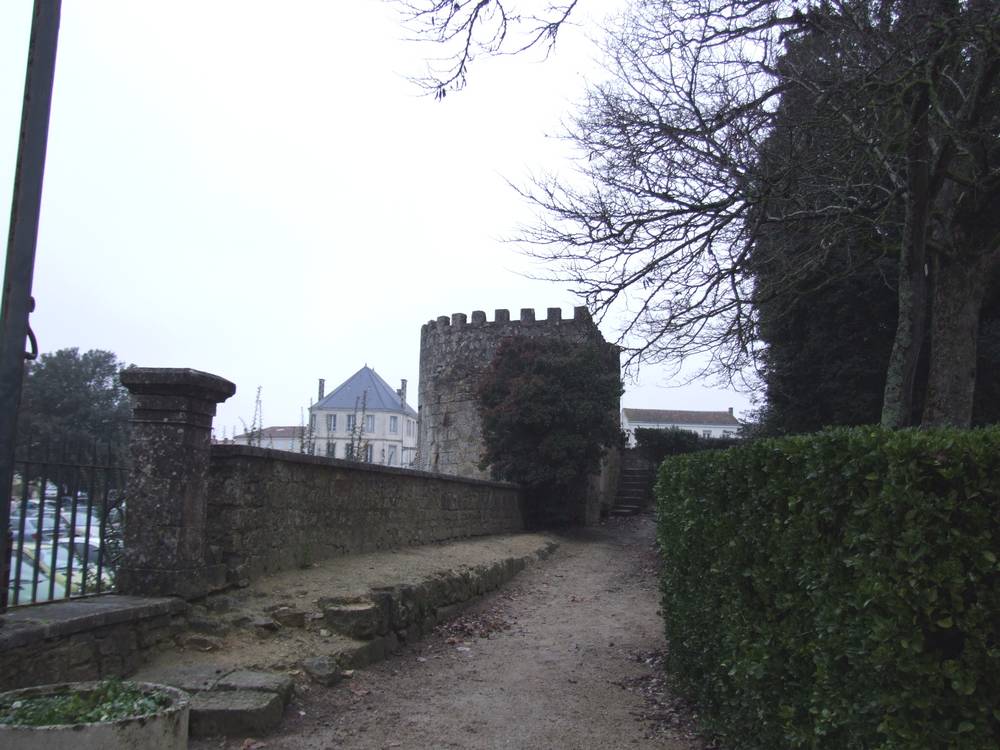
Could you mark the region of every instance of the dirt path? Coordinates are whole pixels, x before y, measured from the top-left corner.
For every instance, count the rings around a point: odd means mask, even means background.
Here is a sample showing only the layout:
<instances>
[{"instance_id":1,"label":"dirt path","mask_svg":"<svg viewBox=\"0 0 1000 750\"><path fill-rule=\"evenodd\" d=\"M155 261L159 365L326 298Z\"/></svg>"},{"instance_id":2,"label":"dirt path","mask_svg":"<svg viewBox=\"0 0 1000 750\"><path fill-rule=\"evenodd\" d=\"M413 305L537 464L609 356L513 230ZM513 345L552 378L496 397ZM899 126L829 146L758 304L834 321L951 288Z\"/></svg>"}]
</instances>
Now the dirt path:
<instances>
[{"instance_id":1,"label":"dirt path","mask_svg":"<svg viewBox=\"0 0 1000 750\"><path fill-rule=\"evenodd\" d=\"M325 748L403 749L456 748L471 750L500 748L541 749L661 748L691 750L708 747L692 733L689 711L666 693L659 667L664 645L658 609L652 519L637 517L563 538L555 555L525 571L504 588L482 599L458 618L439 627L434 634L332 688L312 687L295 699L280 730L255 742L238 739L191 742L192 749L226 748L307 750Z\"/></svg>"}]
</instances>

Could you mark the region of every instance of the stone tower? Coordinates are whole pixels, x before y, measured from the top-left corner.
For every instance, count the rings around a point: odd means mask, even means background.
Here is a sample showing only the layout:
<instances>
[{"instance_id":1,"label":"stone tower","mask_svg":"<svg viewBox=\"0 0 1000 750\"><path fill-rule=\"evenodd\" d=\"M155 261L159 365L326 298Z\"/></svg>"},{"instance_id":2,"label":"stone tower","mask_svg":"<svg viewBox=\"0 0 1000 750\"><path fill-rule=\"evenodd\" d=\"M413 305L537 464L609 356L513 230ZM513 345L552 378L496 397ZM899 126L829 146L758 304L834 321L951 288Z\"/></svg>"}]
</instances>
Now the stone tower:
<instances>
[{"instance_id":1,"label":"stone tower","mask_svg":"<svg viewBox=\"0 0 1000 750\"><path fill-rule=\"evenodd\" d=\"M604 340L585 307L576 307L572 319L563 319L561 308L548 308L546 319L536 321L534 308L521 309L519 320L511 320L508 309L496 309L493 321L487 321L484 311L474 311L469 321L464 313L441 317L424 325L421 331L419 401L419 457L417 469L472 478L490 479L489 472L479 467L484 448L476 395L483 373L491 362L500 342L509 337L521 336L576 341L596 340L608 347L609 366L619 368L618 348Z\"/></svg>"}]
</instances>

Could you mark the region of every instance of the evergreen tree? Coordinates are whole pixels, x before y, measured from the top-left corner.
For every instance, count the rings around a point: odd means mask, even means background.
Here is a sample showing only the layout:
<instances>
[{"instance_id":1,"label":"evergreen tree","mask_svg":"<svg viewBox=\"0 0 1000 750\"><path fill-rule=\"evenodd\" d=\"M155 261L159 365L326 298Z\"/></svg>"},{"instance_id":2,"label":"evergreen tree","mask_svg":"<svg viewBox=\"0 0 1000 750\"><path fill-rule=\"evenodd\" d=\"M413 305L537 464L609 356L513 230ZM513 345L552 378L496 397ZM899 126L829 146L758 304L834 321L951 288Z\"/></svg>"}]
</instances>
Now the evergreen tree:
<instances>
[{"instance_id":1,"label":"evergreen tree","mask_svg":"<svg viewBox=\"0 0 1000 750\"><path fill-rule=\"evenodd\" d=\"M57 445L72 451L89 451L97 444L111 448L116 455L123 456L127 448L131 412L127 390L120 384L119 375L123 365L111 351L91 350L81 354L76 347L43 354L35 361L27 363L18 418L18 442L21 447L32 445Z\"/></svg>"},{"instance_id":2,"label":"evergreen tree","mask_svg":"<svg viewBox=\"0 0 1000 750\"><path fill-rule=\"evenodd\" d=\"M596 472L606 449L621 442L618 411L622 389L616 348L596 341L567 342L513 336L501 343L481 383L478 395L486 450L482 462L483 469L490 466L497 477L524 484L542 501L546 495L580 489L588 476Z\"/></svg>"}]
</instances>

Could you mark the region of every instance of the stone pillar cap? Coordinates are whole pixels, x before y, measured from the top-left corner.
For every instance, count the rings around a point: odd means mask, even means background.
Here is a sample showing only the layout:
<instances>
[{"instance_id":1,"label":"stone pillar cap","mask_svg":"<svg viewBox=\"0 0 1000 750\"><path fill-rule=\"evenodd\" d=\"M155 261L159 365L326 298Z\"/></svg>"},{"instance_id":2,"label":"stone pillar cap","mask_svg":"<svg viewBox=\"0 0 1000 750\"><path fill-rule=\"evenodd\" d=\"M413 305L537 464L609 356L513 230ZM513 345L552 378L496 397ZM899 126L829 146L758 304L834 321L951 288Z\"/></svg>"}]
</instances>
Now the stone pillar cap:
<instances>
[{"instance_id":1,"label":"stone pillar cap","mask_svg":"<svg viewBox=\"0 0 1000 750\"><path fill-rule=\"evenodd\" d=\"M138 395L164 395L193 397L220 404L236 392L235 384L221 377L205 372L189 368L172 368L138 367L133 366L122 370L120 374L120 382L130 393Z\"/></svg>"}]
</instances>

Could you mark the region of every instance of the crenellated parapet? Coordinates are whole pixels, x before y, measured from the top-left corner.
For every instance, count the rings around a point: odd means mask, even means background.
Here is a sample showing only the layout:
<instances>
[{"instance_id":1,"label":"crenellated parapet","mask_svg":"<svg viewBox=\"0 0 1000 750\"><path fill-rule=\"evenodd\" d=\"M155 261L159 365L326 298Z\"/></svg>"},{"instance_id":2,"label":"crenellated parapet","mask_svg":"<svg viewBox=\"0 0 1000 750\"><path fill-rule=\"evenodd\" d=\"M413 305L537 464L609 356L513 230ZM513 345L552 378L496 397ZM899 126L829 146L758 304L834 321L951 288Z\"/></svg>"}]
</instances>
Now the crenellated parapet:
<instances>
[{"instance_id":1,"label":"crenellated parapet","mask_svg":"<svg viewBox=\"0 0 1000 750\"><path fill-rule=\"evenodd\" d=\"M561 307L551 307L546 309L546 318L538 319L534 308L521 308L518 319L512 319L508 309L495 309L493 321L487 320L486 312L479 310L472 312L471 317L463 313L454 313L450 316L443 315L434 320L429 321L422 328L422 335L430 329L439 330L463 330L467 328L494 327L498 326L519 325L583 324L593 326L592 317L585 306L574 307L572 318L563 319Z\"/></svg>"},{"instance_id":2,"label":"crenellated parapet","mask_svg":"<svg viewBox=\"0 0 1000 750\"><path fill-rule=\"evenodd\" d=\"M575 307L571 317L565 318L561 307L546 308L544 319L537 316L534 308L522 308L517 319L513 319L508 309L495 309L492 321L480 310L437 317L421 327L419 407L420 452L419 469L473 478L489 478L489 471L479 466L484 451L477 399L477 392L484 372L491 362L500 343L511 337L525 337L572 341L599 341L609 348L609 361L617 362L617 348L605 342L586 307Z\"/></svg>"}]
</instances>

